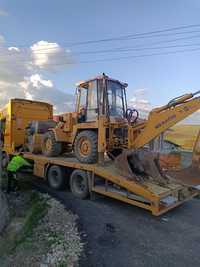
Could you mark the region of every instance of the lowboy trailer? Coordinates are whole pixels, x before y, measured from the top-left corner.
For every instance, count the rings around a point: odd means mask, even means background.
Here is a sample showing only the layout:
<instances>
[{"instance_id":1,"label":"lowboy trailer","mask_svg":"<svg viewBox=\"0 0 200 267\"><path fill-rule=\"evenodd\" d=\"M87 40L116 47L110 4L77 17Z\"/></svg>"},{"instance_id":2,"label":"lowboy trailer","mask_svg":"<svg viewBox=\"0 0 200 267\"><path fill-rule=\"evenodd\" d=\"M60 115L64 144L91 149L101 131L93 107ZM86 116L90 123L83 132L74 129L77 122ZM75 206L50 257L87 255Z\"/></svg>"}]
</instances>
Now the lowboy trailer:
<instances>
[{"instance_id":1,"label":"lowboy trailer","mask_svg":"<svg viewBox=\"0 0 200 267\"><path fill-rule=\"evenodd\" d=\"M100 163L94 164L85 164L81 163L72 155L68 155L64 157L49 157L28 153L24 153L25 158L32 161L34 165L33 174L46 180L52 188L57 190L62 188L69 183L70 189L75 196L85 200L93 192L122 201L127 203L150 211L153 215L158 216L178 206L184 202L198 195L200 191L198 186L188 185L175 181L164 185L160 185L153 179L148 179L141 181L124 177L112 160L108 160L101 164Z\"/></svg>"}]
</instances>

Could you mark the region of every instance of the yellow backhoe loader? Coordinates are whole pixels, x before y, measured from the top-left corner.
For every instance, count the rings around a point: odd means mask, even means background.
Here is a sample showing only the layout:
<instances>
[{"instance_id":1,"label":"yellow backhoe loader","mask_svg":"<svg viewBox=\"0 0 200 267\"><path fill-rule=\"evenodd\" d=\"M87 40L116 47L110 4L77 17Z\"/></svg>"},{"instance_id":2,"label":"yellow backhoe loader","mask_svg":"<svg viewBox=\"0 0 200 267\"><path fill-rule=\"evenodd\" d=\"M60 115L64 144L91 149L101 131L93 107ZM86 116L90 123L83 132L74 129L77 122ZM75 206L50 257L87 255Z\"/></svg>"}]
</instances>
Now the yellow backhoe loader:
<instances>
[{"instance_id":1,"label":"yellow backhoe loader","mask_svg":"<svg viewBox=\"0 0 200 267\"><path fill-rule=\"evenodd\" d=\"M200 92L187 94L172 100L166 105L152 110L149 115L147 120L143 120L139 119L138 110L127 108L126 91L127 84L110 78L104 74L88 81L80 82L77 86L77 92L76 111L72 113L67 113L62 115L59 122L56 127L49 129L47 133L43 136L42 152L47 156L57 156L67 149L73 150L78 160L83 163L94 163L103 158L106 151L109 156L114 158L118 156L125 150L135 150L143 147L167 129L196 111L200 108L200 97L193 97Z\"/></svg>"}]
</instances>

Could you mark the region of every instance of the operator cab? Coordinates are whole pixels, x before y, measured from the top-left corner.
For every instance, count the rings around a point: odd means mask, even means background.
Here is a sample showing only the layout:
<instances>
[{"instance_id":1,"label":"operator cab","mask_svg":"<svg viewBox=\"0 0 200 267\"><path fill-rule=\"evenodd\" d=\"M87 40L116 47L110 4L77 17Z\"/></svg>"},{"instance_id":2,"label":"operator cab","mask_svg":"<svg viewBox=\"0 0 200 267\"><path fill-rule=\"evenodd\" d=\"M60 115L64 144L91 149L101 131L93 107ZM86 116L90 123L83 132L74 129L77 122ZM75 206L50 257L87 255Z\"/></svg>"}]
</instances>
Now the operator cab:
<instances>
[{"instance_id":1,"label":"operator cab","mask_svg":"<svg viewBox=\"0 0 200 267\"><path fill-rule=\"evenodd\" d=\"M122 119L126 118L127 105L126 94L126 90L127 84L110 78L104 74L93 79L81 82L77 85L77 98L76 111L79 115L79 122L87 122L96 121L99 115L105 115L110 119L114 118L115 119Z\"/></svg>"}]
</instances>

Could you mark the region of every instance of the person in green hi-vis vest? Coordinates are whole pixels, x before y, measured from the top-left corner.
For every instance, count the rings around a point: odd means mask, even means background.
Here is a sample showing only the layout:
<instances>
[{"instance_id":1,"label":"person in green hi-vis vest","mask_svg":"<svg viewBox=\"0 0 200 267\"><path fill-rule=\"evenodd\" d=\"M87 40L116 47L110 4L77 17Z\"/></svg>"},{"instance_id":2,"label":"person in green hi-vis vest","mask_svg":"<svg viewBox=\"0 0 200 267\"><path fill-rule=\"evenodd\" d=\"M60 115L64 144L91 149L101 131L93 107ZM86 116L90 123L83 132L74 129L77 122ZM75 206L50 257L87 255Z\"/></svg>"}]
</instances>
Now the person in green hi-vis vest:
<instances>
[{"instance_id":1,"label":"person in green hi-vis vest","mask_svg":"<svg viewBox=\"0 0 200 267\"><path fill-rule=\"evenodd\" d=\"M11 190L16 190L18 186L17 177L17 172L22 171L29 169L29 170L32 169L32 165L26 160L23 158L23 154L21 153L17 155L12 157L12 158L9 162L6 169L7 169L7 178L8 176L7 185L7 193L10 193Z\"/></svg>"}]
</instances>

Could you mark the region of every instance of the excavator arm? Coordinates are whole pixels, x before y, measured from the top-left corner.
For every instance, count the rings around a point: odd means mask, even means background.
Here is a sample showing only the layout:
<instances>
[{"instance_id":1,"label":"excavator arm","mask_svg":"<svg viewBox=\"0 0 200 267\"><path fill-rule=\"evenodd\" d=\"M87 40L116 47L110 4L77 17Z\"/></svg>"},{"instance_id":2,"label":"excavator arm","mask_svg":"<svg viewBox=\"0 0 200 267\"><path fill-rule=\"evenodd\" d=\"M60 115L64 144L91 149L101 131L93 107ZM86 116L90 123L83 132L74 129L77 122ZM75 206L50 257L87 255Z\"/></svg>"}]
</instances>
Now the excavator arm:
<instances>
[{"instance_id":1,"label":"excavator arm","mask_svg":"<svg viewBox=\"0 0 200 267\"><path fill-rule=\"evenodd\" d=\"M139 179L136 174L140 173L144 176L154 177L152 178L160 184L164 184L168 182L165 176L164 177L158 163L159 154L154 152L143 149L143 147L166 130L195 112L200 108L200 97L195 97L200 91L193 94L187 94L172 100L166 105L159 108L156 108L151 111L148 118L145 122L139 123L133 126L129 126L128 131L128 149L125 149L119 156L115 158L115 166L121 171L122 175L131 179Z\"/></svg>"},{"instance_id":2,"label":"excavator arm","mask_svg":"<svg viewBox=\"0 0 200 267\"><path fill-rule=\"evenodd\" d=\"M144 122L135 126L129 127L128 148L131 149L137 149L142 147L147 144L162 133L179 122L195 112L200 108L200 97L193 97L200 93L200 91L193 94L187 94L172 100L166 105L162 107L153 109L150 113L148 119Z\"/></svg>"}]
</instances>

